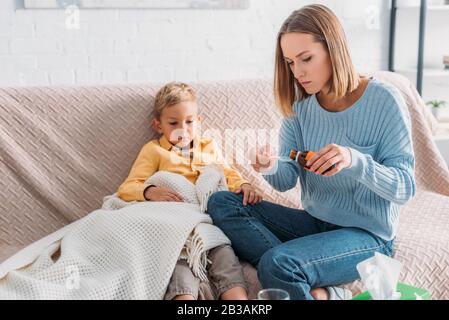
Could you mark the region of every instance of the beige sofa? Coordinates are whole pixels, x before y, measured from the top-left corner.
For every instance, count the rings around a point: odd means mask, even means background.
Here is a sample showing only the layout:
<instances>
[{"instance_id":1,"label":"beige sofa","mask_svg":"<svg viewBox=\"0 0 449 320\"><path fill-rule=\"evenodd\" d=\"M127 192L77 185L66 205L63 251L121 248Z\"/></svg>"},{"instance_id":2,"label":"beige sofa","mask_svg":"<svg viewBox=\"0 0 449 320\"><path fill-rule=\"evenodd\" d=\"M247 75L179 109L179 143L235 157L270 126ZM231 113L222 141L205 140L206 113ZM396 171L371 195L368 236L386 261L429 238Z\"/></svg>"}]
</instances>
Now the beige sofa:
<instances>
[{"instance_id":1,"label":"beige sofa","mask_svg":"<svg viewBox=\"0 0 449 320\"><path fill-rule=\"evenodd\" d=\"M104 196L113 193L126 176L140 148L155 136L149 128L149 120L154 96L159 85L123 85L119 86L80 87L0 88L0 262L27 245L100 207ZM435 121L408 80L395 74L380 72L376 77L395 84L403 93L412 116L414 146L417 160L416 177L419 190L415 198L403 207L396 245L396 258L404 263L400 281L428 289L434 299L449 299L449 172L431 137L437 128ZM200 96L204 118L203 130L214 129L216 134L224 134L226 129L279 129L281 117L274 107L271 82L265 81L236 81L195 84ZM236 164L237 168L264 193L266 199L294 207L301 207L299 186L283 194L274 190L246 164ZM255 269L245 264L245 270L253 297L259 287ZM203 283L201 293L202 299L213 298L209 286ZM361 289L360 282L348 285L355 293ZM251 142L247 145L237 144L244 151Z\"/></svg>"}]
</instances>

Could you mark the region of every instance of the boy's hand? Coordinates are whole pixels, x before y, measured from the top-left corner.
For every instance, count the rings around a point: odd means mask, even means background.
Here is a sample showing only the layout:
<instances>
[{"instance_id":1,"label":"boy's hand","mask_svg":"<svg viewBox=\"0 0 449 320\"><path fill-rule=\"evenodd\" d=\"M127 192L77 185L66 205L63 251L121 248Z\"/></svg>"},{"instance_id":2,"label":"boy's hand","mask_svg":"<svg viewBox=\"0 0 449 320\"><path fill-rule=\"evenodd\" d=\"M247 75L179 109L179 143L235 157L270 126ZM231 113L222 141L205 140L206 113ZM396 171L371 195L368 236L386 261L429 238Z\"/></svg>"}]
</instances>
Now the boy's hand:
<instances>
[{"instance_id":1,"label":"boy's hand","mask_svg":"<svg viewBox=\"0 0 449 320\"><path fill-rule=\"evenodd\" d=\"M163 202L183 202L183 200L181 196L177 193L167 188L153 186L146 189L144 197L150 201Z\"/></svg>"},{"instance_id":2,"label":"boy's hand","mask_svg":"<svg viewBox=\"0 0 449 320\"><path fill-rule=\"evenodd\" d=\"M255 189L251 184L247 183L240 185L240 187L234 193L238 194L243 192L243 205L245 206L248 204L256 204L260 203L263 199L263 197Z\"/></svg>"}]
</instances>

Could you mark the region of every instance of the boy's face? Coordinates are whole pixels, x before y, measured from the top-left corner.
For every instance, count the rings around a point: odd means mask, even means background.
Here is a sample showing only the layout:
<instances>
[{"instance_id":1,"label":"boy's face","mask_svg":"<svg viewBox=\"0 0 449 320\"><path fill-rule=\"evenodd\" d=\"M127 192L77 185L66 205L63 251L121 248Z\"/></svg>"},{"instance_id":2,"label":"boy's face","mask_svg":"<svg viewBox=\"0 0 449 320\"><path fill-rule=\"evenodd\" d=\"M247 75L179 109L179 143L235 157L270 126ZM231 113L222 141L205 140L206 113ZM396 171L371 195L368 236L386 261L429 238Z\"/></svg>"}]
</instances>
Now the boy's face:
<instances>
[{"instance_id":1,"label":"boy's face","mask_svg":"<svg viewBox=\"0 0 449 320\"><path fill-rule=\"evenodd\" d=\"M159 120L155 119L153 121L153 127L159 134L163 134L171 143L179 147L185 147L189 145L197 133L198 123L202 120L198 114L198 106L196 102L192 101L186 101L163 109Z\"/></svg>"}]
</instances>

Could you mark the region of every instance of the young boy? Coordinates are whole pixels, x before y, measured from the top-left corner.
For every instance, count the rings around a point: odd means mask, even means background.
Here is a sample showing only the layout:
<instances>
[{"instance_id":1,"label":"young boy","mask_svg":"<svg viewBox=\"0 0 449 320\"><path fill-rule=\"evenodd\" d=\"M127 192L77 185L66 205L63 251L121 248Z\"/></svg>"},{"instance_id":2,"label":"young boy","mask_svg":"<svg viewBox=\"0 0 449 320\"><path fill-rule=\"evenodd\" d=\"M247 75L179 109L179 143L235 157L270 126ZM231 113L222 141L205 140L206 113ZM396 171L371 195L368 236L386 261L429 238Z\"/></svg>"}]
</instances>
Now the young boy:
<instances>
[{"instance_id":1,"label":"young boy","mask_svg":"<svg viewBox=\"0 0 449 320\"><path fill-rule=\"evenodd\" d=\"M143 147L135 161L128 177L118 190L118 196L125 201L183 201L180 195L170 189L144 185L145 181L156 172L162 170L184 175L190 182L195 183L203 168L211 163L217 163L222 165L227 182L230 191L243 194L243 204L255 204L262 201L260 194L232 168L225 164L212 138L201 138L198 133L198 124L201 120L198 111L197 97L194 91L189 85L182 83L168 83L156 95L152 125L161 137L148 143ZM232 300L247 299L247 291L241 266L231 247L225 245L209 250L208 259L212 262L208 267L208 273L221 299ZM200 282L193 274L185 260L179 260L176 266L164 299L191 300L197 299Z\"/></svg>"}]
</instances>

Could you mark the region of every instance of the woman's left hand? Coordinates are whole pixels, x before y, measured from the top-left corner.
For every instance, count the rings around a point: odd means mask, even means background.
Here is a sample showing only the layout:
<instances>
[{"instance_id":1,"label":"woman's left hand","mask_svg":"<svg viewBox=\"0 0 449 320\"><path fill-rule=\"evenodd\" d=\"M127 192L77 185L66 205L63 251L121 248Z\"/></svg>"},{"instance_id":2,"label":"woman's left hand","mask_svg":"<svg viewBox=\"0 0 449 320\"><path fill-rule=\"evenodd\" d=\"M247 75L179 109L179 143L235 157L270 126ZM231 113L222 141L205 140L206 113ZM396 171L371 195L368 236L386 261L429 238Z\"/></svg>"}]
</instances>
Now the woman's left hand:
<instances>
[{"instance_id":1,"label":"woman's left hand","mask_svg":"<svg viewBox=\"0 0 449 320\"><path fill-rule=\"evenodd\" d=\"M306 170L313 173L329 177L333 176L345 168L350 168L352 160L350 151L348 148L344 147L334 144L330 144L319 151L308 161L306 165L311 168ZM335 163L335 168L324 174L321 174L333 166Z\"/></svg>"}]
</instances>

